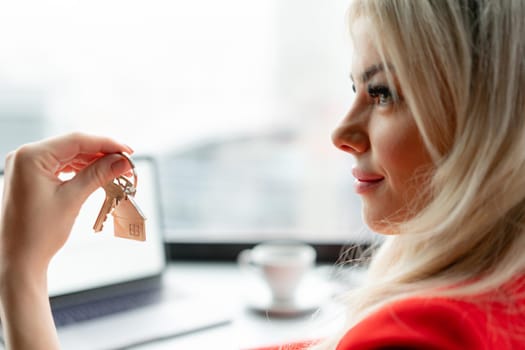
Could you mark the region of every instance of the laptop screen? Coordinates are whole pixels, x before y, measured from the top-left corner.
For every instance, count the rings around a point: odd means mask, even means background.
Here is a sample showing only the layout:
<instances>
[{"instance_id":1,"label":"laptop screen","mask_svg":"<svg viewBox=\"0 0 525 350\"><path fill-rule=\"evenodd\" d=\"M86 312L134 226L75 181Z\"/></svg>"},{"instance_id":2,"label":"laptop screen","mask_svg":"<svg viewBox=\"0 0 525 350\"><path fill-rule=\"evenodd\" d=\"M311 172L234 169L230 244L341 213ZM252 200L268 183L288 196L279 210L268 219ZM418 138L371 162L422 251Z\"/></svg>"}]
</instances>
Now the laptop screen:
<instances>
[{"instance_id":1,"label":"laptop screen","mask_svg":"<svg viewBox=\"0 0 525 350\"><path fill-rule=\"evenodd\" d=\"M158 190L156 168L153 160L146 157L134 157L138 179L137 190L135 197L137 203L146 217L146 242L113 237L113 218L111 214L107 217L101 232L95 234L92 228L104 200L105 196L103 188L98 190L90 196L83 206L75 223L68 241L52 260L48 272L48 280L49 296L56 296L78 292L153 276L160 274L165 266L165 255L161 228ZM3 192L4 179L2 174L0 178L0 193Z\"/></svg>"}]
</instances>

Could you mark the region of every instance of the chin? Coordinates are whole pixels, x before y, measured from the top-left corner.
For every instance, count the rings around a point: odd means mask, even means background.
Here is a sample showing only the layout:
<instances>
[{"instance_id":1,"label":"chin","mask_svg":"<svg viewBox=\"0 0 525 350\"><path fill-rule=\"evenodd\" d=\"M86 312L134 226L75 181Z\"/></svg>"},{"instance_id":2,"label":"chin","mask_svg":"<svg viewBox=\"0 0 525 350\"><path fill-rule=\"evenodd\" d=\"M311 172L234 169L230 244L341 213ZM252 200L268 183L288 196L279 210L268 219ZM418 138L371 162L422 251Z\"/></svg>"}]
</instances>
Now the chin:
<instances>
[{"instance_id":1,"label":"chin","mask_svg":"<svg viewBox=\"0 0 525 350\"><path fill-rule=\"evenodd\" d=\"M367 226L371 229L370 230L376 233L384 235L395 235L399 233L399 230L394 225L390 224L384 224L382 225L372 225L374 226L369 225Z\"/></svg>"},{"instance_id":2,"label":"chin","mask_svg":"<svg viewBox=\"0 0 525 350\"><path fill-rule=\"evenodd\" d=\"M385 235L396 235L400 233L400 224L408 219L406 211L393 208L385 208L381 206L373 206L363 200L362 213L362 218L367 227L373 232Z\"/></svg>"},{"instance_id":3,"label":"chin","mask_svg":"<svg viewBox=\"0 0 525 350\"><path fill-rule=\"evenodd\" d=\"M372 231L379 234L388 235L395 235L399 233L399 226L395 222L389 221L384 218L371 218L364 215L363 219L367 227Z\"/></svg>"}]
</instances>

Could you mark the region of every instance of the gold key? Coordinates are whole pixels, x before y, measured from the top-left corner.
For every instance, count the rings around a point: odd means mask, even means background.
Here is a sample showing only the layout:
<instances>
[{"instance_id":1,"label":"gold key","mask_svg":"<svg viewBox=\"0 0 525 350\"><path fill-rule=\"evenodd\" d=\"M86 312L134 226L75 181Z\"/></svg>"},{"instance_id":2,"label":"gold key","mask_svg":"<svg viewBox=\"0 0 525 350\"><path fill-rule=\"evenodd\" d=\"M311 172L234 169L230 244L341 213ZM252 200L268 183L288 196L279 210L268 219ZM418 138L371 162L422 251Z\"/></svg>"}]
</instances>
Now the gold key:
<instances>
[{"instance_id":1,"label":"gold key","mask_svg":"<svg viewBox=\"0 0 525 350\"><path fill-rule=\"evenodd\" d=\"M112 214L114 218L114 235L117 237L132 239L141 241L145 241L146 238L145 233L145 222L146 218L134 200L133 196L129 195L118 203Z\"/></svg>"},{"instance_id":2,"label":"gold key","mask_svg":"<svg viewBox=\"0 0 525 350\"><path fill-rule=\"evenodd\" d=\"M136 203L134 196L136 192L138 178L134 169L134 165L130 158L127 157L132 167L134 178L134 184L123 176L118 179L121 186L125 189L126 197L117 204L112 214L114 218L114 234L116 237L125 238L142 241L146 240L145 231L145 222L146 218Z\"/></svg>"},{"instance_id":3,"label":"gold key","mask_svg":"<svg viewBox=\"0 0 525 350\"><path fill-rule=\"evenodd\" d=\"M100 232L107 217L107 216L111 211L121 200L125 198L126 194L120 185L115 183L113 181L103 186L104 191L105 189L106 196L98 215L93 228L95 232Z\"/></svg>"},{"instance_id":4,"label":"gold key","mask_svg":"<svg viewBox=\"0 0 525 350\"><path fill-rule=\"evenodd\" d=\"M111 182L104 186L106 193L106 197L101 210L94 226L95 232L102 230L102 226L108 215L111 211L114 218L114 233L116 237L127 238L141 241L145 241L145 222L146 218L136 203L134 196L136 192L138 178L135 169L135 165L129 156L124 153L120 154L129 161L131 165L134 181L132 182L124 176L120 176L116 178Z\"/></svg>"}]
</instances>

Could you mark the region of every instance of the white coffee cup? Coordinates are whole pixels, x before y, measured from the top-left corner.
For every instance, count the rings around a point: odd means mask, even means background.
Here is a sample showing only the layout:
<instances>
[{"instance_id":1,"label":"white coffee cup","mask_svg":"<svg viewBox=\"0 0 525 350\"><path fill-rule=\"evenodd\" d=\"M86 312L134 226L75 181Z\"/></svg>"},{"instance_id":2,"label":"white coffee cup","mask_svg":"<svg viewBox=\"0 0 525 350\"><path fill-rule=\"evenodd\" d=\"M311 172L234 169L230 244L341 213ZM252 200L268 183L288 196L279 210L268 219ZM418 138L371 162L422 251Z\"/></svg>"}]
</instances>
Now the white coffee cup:
<instances>
[{"instance_id":1,"label":"white coffee cup","mask_svg":"<svg viewBox=\"0 0 525 350\"><path fill-rule=\"evenodd\" d=\"M256 245L254 248L245 250L239 254L238 261L241 267L255 270L261 274L271 291L274 303L286 304L287 303L293 303L297 289L306 273L313 267L316 257L316 252L313 247L304 243L296 241L269 241Z\"/></svg>"}]
</instances>

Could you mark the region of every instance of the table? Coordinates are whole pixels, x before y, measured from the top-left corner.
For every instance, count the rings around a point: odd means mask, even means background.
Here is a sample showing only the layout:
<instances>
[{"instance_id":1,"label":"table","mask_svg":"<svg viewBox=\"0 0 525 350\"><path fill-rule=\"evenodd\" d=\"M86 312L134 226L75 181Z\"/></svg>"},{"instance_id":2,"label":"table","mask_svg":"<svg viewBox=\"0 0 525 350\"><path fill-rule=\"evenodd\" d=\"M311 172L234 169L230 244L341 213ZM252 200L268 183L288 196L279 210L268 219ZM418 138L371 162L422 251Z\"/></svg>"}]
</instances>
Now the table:
<instances>
[{"instance_id":1,"label":"table","mask_svg":"<svg viewBox=\"0 0 525 350\"><path fill-rule=\"evenodd\" d=\"M306 276L300 290L300 294L309 296L318 303L319 311L297 318L273 318L253 311L251 307L253 301L269 297L268 289L259 277L241 270L235 263L193 262L189 263L171 262L167 267L163 282L168 292L177 297L190 297L214 299L224 307L231 310L231 322L223 325L181 336L160 340L129 348L133 350L209 349L218 350L249 349L311 339L318 339L334 334L344 326L344 305L337 302L334 297L361 283L364 276L364 269L327 266L318 266ZM0 350L4 348L0 343Z\"/></svg>"}]
</instances>

